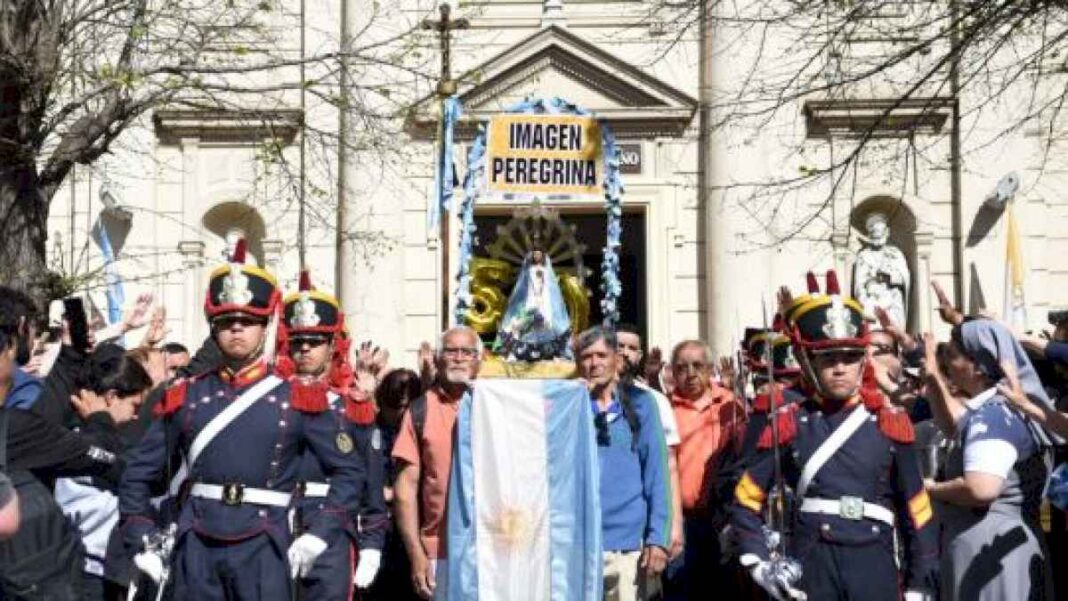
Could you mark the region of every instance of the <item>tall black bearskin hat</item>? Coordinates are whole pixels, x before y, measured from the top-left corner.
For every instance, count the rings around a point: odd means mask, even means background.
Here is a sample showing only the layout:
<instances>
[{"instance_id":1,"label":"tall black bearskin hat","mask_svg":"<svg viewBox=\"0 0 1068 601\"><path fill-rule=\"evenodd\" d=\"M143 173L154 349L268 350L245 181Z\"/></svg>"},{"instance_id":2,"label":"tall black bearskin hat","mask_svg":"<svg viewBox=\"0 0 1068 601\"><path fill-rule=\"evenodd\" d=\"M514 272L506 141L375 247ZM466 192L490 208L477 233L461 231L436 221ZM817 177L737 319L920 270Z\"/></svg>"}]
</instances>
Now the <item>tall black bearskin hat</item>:
<instances>
[{"instance_id":1,"label":"tall black bearskin hat","mask_svg":"<svg viewBox=\"0 0 1068 601\"><path fill-rule=\"evenodd\" d=\"M815 276L811 272L807 274L808 294L796 298L785 311L786 330L793 344L801 350L816 352L835 349L867 348L869 341L869 332L862 305L856 300L841 293L835 270L829 270L826 275L826 293L821 295Z\"/></svg>"},{"instance_id":2,"label":"tall black bearskin hat","mask_svg":"<svg viewBox=\"0 0 1068 601\"><path fill-rule=\"evenodd\" d=\"M204 307L206 316L209 320L228 313L241 313L269 319L275 314L281 297L276 278L266 270L253 265L244 265L247 249L247 241L241 238L237 243L228 263L215 269L211 274Z\"/></svg>"},{"instance_id":3,"label":"tall black bearskin hat","mask_svg":"<svg viewBox=\"0 0 1068 601\"><path fill-rule=\"evenodd\" d=\"M339 301L333 296L313 288L308 270L302 270L300 277L298 291L287 296L283 304L283 319L278 338L278 357L276 368L279 374L288 377L297 372L288 344L294 339L304 336L321 336L329 339L335 345L327 375L328 385L336 390L349 390L353 384L353 371L348 359L350 343Z\"/></svg>"},{"instance_id":4,"label":"tall black bearskin hat","mask_svg":"<svg viewBox=\"0 0 1068 601\"><path fill-rule=\"evenodd\" d=\"M344 317L337 299L331 295L312 287L309 271L303 270L300 276L298 291L285 297L283 312L283 321L289 338L303 334L320 334L334 337L344 331Z\"/></svg>"},{"instance_id":5,"label":"tall black bearskin hat","mask_svg":"<svg viewBox=\"0 0 1068 601\"><path fill-rule=\"evenodd\" d=\"M768 344L772 344L772 373L774 377L791 377L800 375L800 367L793 354L790 338L781 332L774 329L752 328L747 328L743 342L743 351L748 370L755 375L766 375L768 368L766 361Z\"/></svg>"}]
</instances>

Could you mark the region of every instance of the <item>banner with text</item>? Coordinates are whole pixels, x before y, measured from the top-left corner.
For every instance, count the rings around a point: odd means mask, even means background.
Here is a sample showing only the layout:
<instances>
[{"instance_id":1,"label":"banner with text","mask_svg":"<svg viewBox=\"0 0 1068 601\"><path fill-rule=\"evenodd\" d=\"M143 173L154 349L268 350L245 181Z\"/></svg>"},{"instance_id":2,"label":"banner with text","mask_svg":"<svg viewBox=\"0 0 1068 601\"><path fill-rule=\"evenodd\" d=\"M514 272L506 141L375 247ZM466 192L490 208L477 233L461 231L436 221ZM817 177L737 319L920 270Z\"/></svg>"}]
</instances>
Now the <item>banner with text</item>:
<instances>
[{"instance_id":1,"label":"banner with text","mask_svg":"<svg viewBox=\"0 0 1068 601\"><path fill-rule=\"evenodd\" d=\"M495 193L533 193L566 195L570 194L603 195L602 136L598 122L589 116L556 114L546 115L520 114L501 114L490 119L487 135L486 190Z\"/></svg>"}]
</instances>

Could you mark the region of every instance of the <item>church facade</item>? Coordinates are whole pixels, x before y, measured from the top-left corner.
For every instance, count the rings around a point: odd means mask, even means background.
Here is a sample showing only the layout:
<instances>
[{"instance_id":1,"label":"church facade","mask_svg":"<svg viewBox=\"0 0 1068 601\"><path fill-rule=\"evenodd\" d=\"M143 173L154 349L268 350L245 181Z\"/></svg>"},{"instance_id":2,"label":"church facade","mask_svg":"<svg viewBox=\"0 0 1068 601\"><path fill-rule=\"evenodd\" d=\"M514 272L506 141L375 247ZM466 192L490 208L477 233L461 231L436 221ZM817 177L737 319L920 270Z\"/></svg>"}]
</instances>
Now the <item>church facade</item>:
<instances>
[{"instance_id":1,"label":"church facade","mask_svg":"<svg viewBox=\"0 0 1068 601\"><path fill-rule=\"evenodd\" d=\"M1026 130L950 165L949 104L900 105L850 174L834 173L834 158L858 144L854 133L886 108L885 99L802 100L761 127L717 121L717 109L747 80L741 66L762 49L754 41L725 46L650 15L650 3L634 0L580 1L486 0L453 8L470 26L453 33L452 57L463 113L456 129L458 175L464 176L469 145L482 121L530 97L562 98L595 113L614 133L621 152L623 219L621 318L638 326L651 344L666 347L685 338L708 338L719 353L730 352L745 328L771 320L778 285L802 289L805 271L837 270L845 284L899 302L897 314L915 332L939 327L930 280L937 279L966 309L1003 311L1007 238L1005 212L988 199L1000 180L1013 173L1021 183L1013 201L1025 264L1024 297L1028 327L1040 327L1047 309L1068 302L1068 269L1059 258L1068 254L1068 203L1057 190L1061 175L1039 158L1039 141ZM395 170L327 161L348 183L347 198L361 230L373 243L338 254L337 218L328 210L300 216L292 203L278 201L283 180L276 166L262 160L260 142L270 135L293 165L298 163L302 120L330 122L332 115L302 115L292 98L280 103L270 124L236 122L231 115L172 109L156 110L150 126L128 133L146 152L118 153L109 163L127 166L104 174L100 165L80 169L54 203L50 223L52 261L87 271L100 267L103 258L90 236L109 194L130 210L113 239L127 298L152 290L167 303L172 338L195 348L207 331L201 311L208 274L238 236L249 238L252 257L294 289L302 256L317 286L340 293L355 338L374 341L405 362L449 323L453 308L461 224L453 212L442 227L428 227L440 110L427 84L409 111L396 118L407 160ZM606 224L602 198L500 197L481 198L476 205L475 260L516 262L507 250L536 227L547 234L577 279L571 299L572 319L591 324L600 320L598 274ZM478 283L480 325L489 337L494 327L490 310L514 285L508 276L488 269ZM829 184L799 188L750 185L825 164L831 166ZM897 250L891 276L865 267L852 282L858 256L878 258L886 248ZM412 2L409 13L434 18L434 7ZM306 235L299 246L293 237L302 222ZM886 230L873 237L870 225L877 222ZM959 185L953 182L952 169L963 172Z\"/></svg>"}]
</instances>

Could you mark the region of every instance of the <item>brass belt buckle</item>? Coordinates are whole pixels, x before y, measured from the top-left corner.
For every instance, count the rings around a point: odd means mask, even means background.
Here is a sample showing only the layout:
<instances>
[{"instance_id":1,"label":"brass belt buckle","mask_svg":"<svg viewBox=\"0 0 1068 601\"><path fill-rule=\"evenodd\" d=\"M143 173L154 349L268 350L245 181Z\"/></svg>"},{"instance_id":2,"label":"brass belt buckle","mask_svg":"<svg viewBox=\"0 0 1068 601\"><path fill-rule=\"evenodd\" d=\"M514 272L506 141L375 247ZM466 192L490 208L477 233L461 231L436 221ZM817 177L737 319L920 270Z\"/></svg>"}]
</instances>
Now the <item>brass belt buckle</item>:
<instances>
[{"instance_id":1,"label":"brass belt buckle","mask_svg":"<svg viewBox=\"0 0 1068 601\"><path fill-rule=\"evenodd\" d=\"M228 483L223 485L222 501L224 505L231 506L236 506L241 504L243 499L244 485L240 483Z\"/></svg>"},{"instance_id":2,"label":"brass belt buckle","mask_svg":"<svg viewBox=\"0 0 1068 601\"><path fill-rule=\"evenodd\" d=\"M862 520L864 517L864 498L852 496L842 496L839 502L839 513L842 518L853 520Z\"/></svg>"}]
</instances>

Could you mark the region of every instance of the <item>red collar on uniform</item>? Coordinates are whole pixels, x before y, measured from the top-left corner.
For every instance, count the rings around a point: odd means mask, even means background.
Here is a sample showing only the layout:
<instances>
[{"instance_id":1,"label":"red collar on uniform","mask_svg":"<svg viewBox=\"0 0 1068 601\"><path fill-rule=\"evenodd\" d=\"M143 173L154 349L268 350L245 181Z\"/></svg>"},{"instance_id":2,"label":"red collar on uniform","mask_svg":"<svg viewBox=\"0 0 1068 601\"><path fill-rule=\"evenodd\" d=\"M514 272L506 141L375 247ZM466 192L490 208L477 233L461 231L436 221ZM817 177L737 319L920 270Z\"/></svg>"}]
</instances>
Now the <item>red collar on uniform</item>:
<instances>
[{"instance_id":1,"label":"red collar on uniform","mask_svg":"<svg viewBox=\"0 0 1068 601\"><path fill-rule=\"evenodd\" d=\"M221 379L234 388L242 388L251 384L261 379L267 374L269 370L265 361L261 359L254 362L246 366L235 372L228 367L224 367L219 371Z\"/></svg>"}]
</instances>

